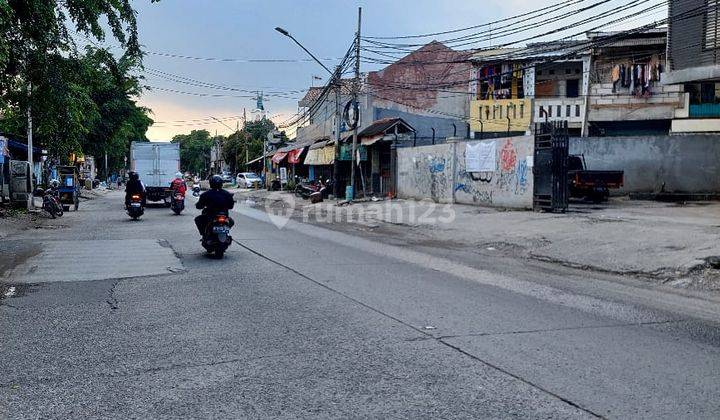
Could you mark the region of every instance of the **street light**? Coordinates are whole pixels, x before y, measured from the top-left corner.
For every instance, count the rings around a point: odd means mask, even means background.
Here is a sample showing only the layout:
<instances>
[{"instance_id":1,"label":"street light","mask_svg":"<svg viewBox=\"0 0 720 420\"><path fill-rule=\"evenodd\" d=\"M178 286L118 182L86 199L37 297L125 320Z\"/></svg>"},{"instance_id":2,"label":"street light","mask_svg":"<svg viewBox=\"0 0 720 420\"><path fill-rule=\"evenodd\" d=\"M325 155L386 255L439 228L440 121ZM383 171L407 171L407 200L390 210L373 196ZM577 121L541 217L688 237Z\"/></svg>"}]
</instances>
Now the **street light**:
<instances>
[{"instance_id":1,"label":"street light","mask_svg":"<svg viewBox=\"0 0 720 420\"><path fill-rule=\"evenodd\" d=\"M335 95L335 109L336 128L335 137L336 147L333 172L334 184L333 196L339 197L340 188L338 180L339 176L340 141L341 137L340 131L341 127L341 111L340 107L341 93L341 69L338 65L334 73L326 66L286 30L280 27L275 27L276 31L292 40L310 56L316 62L330 74L331 78L328 84L334 85Z\"/></svg>"},{"instance_id":2,"label":"street light","mask_svg":"<svg viewBox=\"0 0 720 420\"><path fill-rule=\"evenodd\" d=\"M286 30L280 27L276 27L275 30L281 34L288 37L292 40L306 52L312 58L321 66L332 76L335 74L326 66L314 55L306 48Z\"/></svg>"}]
</instances>

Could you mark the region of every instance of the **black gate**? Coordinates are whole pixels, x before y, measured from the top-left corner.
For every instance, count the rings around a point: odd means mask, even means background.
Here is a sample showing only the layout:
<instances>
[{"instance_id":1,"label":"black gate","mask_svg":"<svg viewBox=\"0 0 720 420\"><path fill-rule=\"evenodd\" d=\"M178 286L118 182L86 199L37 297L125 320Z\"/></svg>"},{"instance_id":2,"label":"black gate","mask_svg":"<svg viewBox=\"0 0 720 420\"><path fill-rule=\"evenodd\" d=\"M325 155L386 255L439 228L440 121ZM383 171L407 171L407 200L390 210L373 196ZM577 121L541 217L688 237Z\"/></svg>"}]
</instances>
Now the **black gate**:
<instances>
[{"instance_id":1,"label":"black gate","mask_svg":"<svg viewBox=\"0 0 720 420\"><path fill-rule=\"evenodd\" d=\"M535 140L533 173L534 179L534 190L533 205L535 211L564 212L568 209L568 185L567 172L569 141L567 121L537 123L535 127Z\"/></svg>"}]
</instances>

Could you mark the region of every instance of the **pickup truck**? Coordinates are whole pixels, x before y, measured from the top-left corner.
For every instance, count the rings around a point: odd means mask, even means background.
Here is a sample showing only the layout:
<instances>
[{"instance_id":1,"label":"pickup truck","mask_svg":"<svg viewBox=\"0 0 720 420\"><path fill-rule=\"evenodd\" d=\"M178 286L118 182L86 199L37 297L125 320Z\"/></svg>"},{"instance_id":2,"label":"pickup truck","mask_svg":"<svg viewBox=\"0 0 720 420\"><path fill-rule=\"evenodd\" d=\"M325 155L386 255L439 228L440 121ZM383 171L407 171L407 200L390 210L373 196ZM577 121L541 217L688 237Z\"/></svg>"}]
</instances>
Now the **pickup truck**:
<instances>
[{"instance_id":1,"label":"pickup truck","mask_svg":"<svg viewBox=\"0 0 720 420\"><path fill-rule=\"evenodd\" d=\"M609 198L609 190L621 188L624 183L624 171L587 170L587 166L583 155L570 155L568 158L568 178L570 197L590 200L595 203L599 203L605 201Z\"/></svg>"}]
</instances>

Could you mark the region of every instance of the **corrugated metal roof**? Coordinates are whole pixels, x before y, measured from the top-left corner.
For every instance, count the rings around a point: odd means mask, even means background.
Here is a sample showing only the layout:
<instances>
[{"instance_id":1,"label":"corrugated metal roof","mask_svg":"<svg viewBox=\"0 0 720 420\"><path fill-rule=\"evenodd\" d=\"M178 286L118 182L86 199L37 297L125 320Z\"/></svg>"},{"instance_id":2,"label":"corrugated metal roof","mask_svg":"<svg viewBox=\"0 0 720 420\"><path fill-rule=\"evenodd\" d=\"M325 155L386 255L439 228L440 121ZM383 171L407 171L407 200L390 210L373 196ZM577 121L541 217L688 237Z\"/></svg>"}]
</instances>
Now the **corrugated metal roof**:
<instances>
[{"instance_id":1,"label":"corrugated metal roof","mask_svg":"<svg viewBox=\"0 0 720 420\"><path fill-rule=\"evenodd\" d=\"M416 131L412 127L401 118L386 118L374 122L370 125L361 131L358 135L359 138L375 136L376 135L385 134L389 130L396 126L401 125L404 132L411 132Z\"/></svg>"}]
</instances>

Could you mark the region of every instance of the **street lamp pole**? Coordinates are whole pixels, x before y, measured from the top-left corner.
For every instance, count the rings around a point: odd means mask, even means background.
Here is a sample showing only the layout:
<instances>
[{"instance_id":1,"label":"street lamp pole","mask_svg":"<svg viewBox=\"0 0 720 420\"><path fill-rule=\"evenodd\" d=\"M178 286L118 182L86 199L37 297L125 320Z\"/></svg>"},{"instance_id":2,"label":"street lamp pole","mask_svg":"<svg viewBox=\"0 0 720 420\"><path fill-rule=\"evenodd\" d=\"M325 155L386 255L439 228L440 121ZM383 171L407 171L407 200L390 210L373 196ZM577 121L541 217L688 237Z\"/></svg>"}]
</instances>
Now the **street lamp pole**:
<instances>
[{"instance_id":1,"label":"street lamp pole","mask_svg":"<svg viewBox=\"0 0 720 420\"><path fill-rule=\"evenodd\" d=\"M335 117L336 121L335 136L336 149L335 154L335 158L333 166L333 179L334 183L333 194L336 198L340 196L340 186L338 181L339 171L339 156L341 135L340 131L342 114L340 103L341 99L342 80L341 79L342 70L340 66L337 66L335 72L333 72L286 30L280 27L275 27L276 31L289 38L311 57L315 61L331 75L330 84L334 86L335 92Z\"/></svg>"},{"instance_id":2,"label":"street lamp pole","mask_svg":"<svg viewBox=\"0 0 720 420\"><path fill-rule=\"evenodd\" d=\"M322 67L332 76L333 72L326 66L314 55L296 39L286 30L280 27L276 27L275 30L285 36L291 39Z\"/></svg>"}]
</instances>

